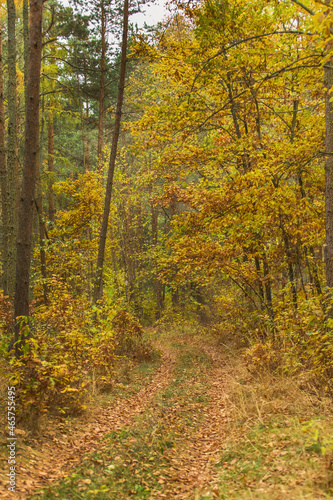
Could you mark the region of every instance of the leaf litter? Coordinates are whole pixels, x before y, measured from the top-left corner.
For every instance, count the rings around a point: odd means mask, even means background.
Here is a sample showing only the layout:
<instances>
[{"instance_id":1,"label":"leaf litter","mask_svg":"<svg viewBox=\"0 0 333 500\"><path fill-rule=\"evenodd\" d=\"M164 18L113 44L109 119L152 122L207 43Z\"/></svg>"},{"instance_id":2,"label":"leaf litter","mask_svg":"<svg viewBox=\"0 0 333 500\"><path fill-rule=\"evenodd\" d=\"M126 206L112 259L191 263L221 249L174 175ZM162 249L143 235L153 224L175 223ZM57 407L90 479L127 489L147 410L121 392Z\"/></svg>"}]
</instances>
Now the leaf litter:
<instances>
[{"instance_id":1,"label":"leaf litter","mask_svg":"<svg viewBox=\"0 0 333 500\"><path fill-rule=\"evenodd\" d=\"M84 491L91 497L114 499L141 498L152 500L162 498L183 500L188 499L198 500L209 498L267 498L281 499L288 489L282 480L290 471L289 459L303 453L304 461L296 464L298 477L294 484L303 484L307 474L300 468L308 465L309 456L296 448L299 438L280 431L276 434L267 432L267 441L262 441L258 435L251 436L244 427L253 423L250 416L246 425L235 421L234 403L230 398L226 385L235 374L222 349L194 337L182 335L182 349L170 348L170 338L158 346L162 352L162 364L152 381L138 393L125 400L121 399L102 408L98 418L92 416L85 422L78 422L77 429L70 438L65 434L49 431L39 449L36 445L22 447L18 500L28 498L42 488L53 488L73 478L73 485L80 491L79 498L85 498ZM208 357L212 365L208 368L194 358L190 361L192 372L177 375L177 358L194 347ZM109 483L96 486L95 476L98 468L110 479ZM72 472L85 460L90 462L91 468L82 468L84 477ZM253 474L258 456L263 465L259 475ZM264 417L258 407L260 428L268 429ZM136 455L140 439L146 442L147 448ZM313 491L313 498L332 498L320 493ZM281 401L280 413L286 413L286 408ZM1 498L10 498L5 491ZM47 498L59 498L57 493ZM315 467L320 461L314 457ZM173 435L168 444L168 433ZM241 449L247 446L243 457ZM282 482L277 489L275 481ZM235 429L234 436L230 435L231 429ZM223 480L228 491L223 490ZM68 498L63 493L60 498ZM230 452L228 447L232 440Z\"/></svg>"},{"instance_id":2,"label":"leaf litter","mask_svg":"<svg viewBox=\"0 0 333 500\"><path fill-rule=\"evenodd\" d=\"M72 435L59 434L62 424L58 424L57 432L47 430L37 439L31 439L31 446L24 444L17 456L18 460L17 475L18 481L15 495L15 499L20 500L27 498L34 492L68 475L69 471L83 459L84 455L102 447L101 440L105 434L112 429L119 430L126 426L130 425L131 421L137 415L143 412L149 400L153 398L155 394L168 384L171 377L174 360L166 349L162 354L162 364L150 384L131 397L98 409L98 414L85 415L86 421L79 422ZM13 494L6 489L6 471L0 475L0 494L2 499L13 498ZM7 469L6 457L2 459L3 471Z\"/></svg>"}]
</instances>

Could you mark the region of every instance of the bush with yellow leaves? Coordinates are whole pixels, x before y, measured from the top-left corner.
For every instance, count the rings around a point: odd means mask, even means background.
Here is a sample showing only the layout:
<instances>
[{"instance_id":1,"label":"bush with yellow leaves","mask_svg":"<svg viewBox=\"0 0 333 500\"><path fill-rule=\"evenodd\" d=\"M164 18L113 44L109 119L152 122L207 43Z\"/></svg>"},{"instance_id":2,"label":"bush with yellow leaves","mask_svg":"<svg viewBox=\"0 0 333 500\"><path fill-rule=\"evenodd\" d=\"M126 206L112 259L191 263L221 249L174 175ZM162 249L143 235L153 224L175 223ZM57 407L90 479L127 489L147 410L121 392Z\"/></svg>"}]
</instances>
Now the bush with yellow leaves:
<instances>
[{"instance_id":1,"label":"bush with yellow leaves","mask_svg":"<svg viewBox=\"0 0 333 500\"><path fill-rule=\"evenodd\" d=\"M254 336L244 354L249 370L255 372L266 369L292 375L296 375L301 382L314 385L329 395L333 395L333 367L332 363L333 355L333 322L328 316L329 295L304 298L300 297L296 308L290 297L286 296L277 305L274 312L274 322L271 331L267 333L267 338L263 341ZM267 323L269 318L263 316L263 321Z\"/></svg>"},{"instance_id":2,"label":"bush with yellow leaves","mask_svg":"<svg viewBox=\"0 0 333 500\"><path fill-rule=\"evenodd\" d=\"M59 414L75 414L85 408L85 402L91 391L92 386L96 387L96 379L101 387L110 381L114 372L117 357L115 353L115 337L112 331L106 331L101 324L92 326L91 309L84 299L73 300L70 306L70 297L64 296L61 305L55 303L51 304L48 310L37 314L32 325L28 326L26 321L22 321L22 332L27 338L33 331L33 336L29 339L23 349L23 354L20 359L16 359L12 352L6 354L7 362L6 370L10 375L9 384L17 387L20 401L18 408L19 418L26 418L33 413L35 417L48 412Z\"/></svg>"}]
</instances>

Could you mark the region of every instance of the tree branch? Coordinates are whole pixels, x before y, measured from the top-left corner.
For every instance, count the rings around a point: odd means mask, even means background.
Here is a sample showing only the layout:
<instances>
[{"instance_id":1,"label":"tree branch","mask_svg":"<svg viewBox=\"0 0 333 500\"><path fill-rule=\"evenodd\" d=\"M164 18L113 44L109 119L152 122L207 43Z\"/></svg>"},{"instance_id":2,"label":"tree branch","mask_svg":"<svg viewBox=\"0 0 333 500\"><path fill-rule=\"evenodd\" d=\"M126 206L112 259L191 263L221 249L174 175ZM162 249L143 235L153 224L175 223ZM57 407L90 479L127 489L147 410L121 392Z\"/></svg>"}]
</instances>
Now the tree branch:
<instances>
[{"instance_id":1,"label":"tree branch","mask_svg":"<svg viewBox=\"0 0 333 500\"><path fill-rule=\"evenodd\" d=\"M313 16L316 14L309 8L304 5L304 4L297 0L291 0L292 2L292 3L296 4L306 11L309 14Z\"/></svg>"},{"instance_id":2,"label":"tree branch","mask_svg":"<svg viewBox=\"0 0 333 500\"><path fill-rule=\"evenodd\" d=\"M276 31L259 35L252 36L235 42L219 51L214 55L209 58L204 62L202 67L195 77L192 85L191 92L192 92L195 83L197 79L207 64L214 59L219 56L226 53L229 50L241 44L249 41L266 37L271 36L277 34L302 34L304 35L313 36L313 33L306 32L302 31L288 30L282 31Z\"/></svg>"}]
</instances>

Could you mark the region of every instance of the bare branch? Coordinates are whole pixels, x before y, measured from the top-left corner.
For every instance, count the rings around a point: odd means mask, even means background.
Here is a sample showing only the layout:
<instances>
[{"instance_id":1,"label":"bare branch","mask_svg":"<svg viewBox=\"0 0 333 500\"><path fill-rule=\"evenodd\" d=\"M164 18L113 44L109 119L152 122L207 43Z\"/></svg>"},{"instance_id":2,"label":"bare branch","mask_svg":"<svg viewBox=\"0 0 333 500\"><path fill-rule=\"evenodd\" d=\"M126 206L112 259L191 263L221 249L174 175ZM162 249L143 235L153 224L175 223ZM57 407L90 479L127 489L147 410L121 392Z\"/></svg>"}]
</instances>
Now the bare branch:
<instances>
[{"instance_id":1,"label":"bare branch","mask_svg":"<svg viewBox=\"0 0 333 500\"><path fill-rule=\"evenodd\" d=\"M292 2L292 3L296 4L306 11L309 14L313 16L316 14L309 8L304 5L304 4L297 0L291 0Z\"/></svg>"}]
</instances>

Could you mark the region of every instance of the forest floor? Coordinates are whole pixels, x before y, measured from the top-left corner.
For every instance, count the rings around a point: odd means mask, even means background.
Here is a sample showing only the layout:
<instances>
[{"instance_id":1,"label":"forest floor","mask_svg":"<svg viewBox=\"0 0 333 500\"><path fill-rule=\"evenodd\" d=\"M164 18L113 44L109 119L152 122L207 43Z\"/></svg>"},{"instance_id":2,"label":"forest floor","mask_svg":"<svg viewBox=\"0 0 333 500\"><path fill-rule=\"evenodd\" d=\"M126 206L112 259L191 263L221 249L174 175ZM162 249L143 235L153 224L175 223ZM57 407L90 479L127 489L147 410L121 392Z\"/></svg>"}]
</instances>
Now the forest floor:
<instances>
[{"instance_id":1,"label":"forest floor","mask_svg":"<svg viewBox=\"0 0 333 500\"><path fill-rule=\"evenodd\" d=\"M160 498L201 500L208 499L322 499L333 498L332 487L333 483L331 456L322 456L321 451L326 442L332 441L333 425L331 402L319 397L314 390L300 388L296 382L286 377L278 377L268 373L250 374L237 348L220 337L203 333L192 334L175 330L167 332L150 332L152 344L162 353L159 359L138 364L130 371L126 365L119 373L114 387L107 393L98 395L83 416L58 420L40 427L37 436L18 428L18 462L17 491L14 495L6 490L6 472L0 475L1 483L0 490L1 498L30 499L95 499L125 500L131 498L151 500ZM7 452L3 445L2 464L6 470L5 456ZM6 438L0 438L4 446Z\"/></svg>"}]
</instances>

